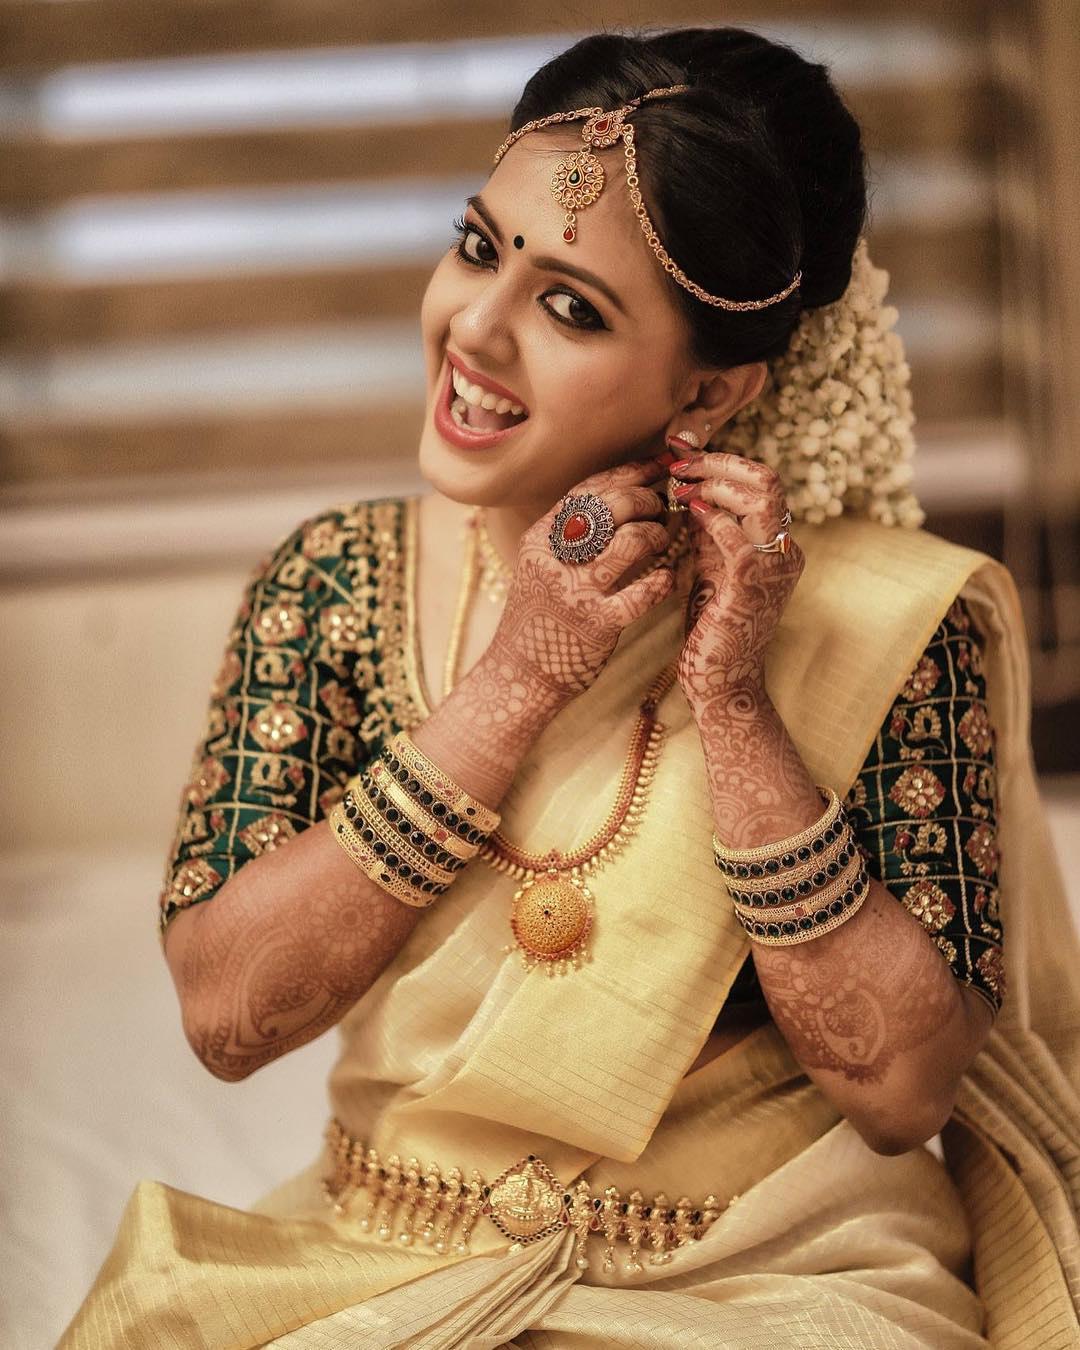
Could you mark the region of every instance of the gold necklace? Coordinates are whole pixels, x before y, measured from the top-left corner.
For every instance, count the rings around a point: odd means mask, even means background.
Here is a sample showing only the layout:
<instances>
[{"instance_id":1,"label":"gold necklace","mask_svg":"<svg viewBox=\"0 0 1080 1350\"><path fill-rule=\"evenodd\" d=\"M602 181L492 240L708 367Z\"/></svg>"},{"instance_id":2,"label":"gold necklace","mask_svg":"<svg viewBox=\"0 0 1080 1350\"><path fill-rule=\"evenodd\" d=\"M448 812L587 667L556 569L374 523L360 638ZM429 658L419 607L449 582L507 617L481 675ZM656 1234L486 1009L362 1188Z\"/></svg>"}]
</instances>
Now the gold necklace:
<instances>
[{"instance_id":1,"label":"gold necklace","mask_svg":"<svg viewBox=\"0 0 1080 1350\"><path fill-rule=\"evenodd\" d=\"M578 968L588 954L586 944L593 925L595 898L583 877L600 868L630 840L644 811L666 729L656 716L657 706L676 680L677 659L654 678L641 702L613 805L604 821L591 838L567 854L553 848L543 855L521 848L497 830L479 850L478 857L522 883L512 899L510 923L515 940L503 952L519 951L525 969L542 963L549 975ZM444 696L455 686L463 636L479 571L477 555L481 546L482 513L479 509L469 518L461 581L444 672ZM689 536L685 523L655 566L680 560Z\"/></svg>"},{"instance_id":2,"label":"gold necklace","mask_svg":"<svg viewBox=\"0 0 1080 1350\"><path fill-rule=\"evenodd\" d=\"M493 603L497 603L505 597L513 572L503 559L493 544L488 533L483 508L477 508L472 517L475 526L474 531L482 560L482 567L479 585Z\"/></svg>"}]
</instances>

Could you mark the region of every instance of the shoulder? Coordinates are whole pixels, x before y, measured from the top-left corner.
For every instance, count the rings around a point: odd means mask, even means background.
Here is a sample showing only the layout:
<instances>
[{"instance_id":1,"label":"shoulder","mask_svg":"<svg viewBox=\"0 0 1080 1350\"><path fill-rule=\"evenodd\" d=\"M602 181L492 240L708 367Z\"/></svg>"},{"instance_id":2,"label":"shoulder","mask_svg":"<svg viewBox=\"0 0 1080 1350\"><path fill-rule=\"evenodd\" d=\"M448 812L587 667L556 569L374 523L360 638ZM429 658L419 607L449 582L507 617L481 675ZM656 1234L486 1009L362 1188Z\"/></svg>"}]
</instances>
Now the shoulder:
<instances>
[{"instance_id":1,"label":"shoulder","mask_svg":"<svg viewBox=\"0 0 1080 1350\"><path fill-rule=\"evenodd\" d=\"M796 536L806 558L806 567L793 597L793 619L806 624L815 633L849 634L886 641L900 629L915 637L920 650L971 578L987 569L1001 569L989 556L924 530L885 526L871 520L841 517L822 526L803 526Z\"/></svg>"},{"instance_id":2,"label":"shoulder","mask_svg":"<svg viewBox=\"0 0 1080 1350\"><path fill-rule=\"evenodd\" d=\"M912 590L929 587L940 592L942 578L965 577L993 560L981 552L953 542L922 528L913 529L882 525L866 518L842 517L821 526L804 526L798 530L797 538L807 558L808 570L820 570L822 584L827 584L829 572L875 579L881 584ZM961 589L958 585L953 588L953 596Z\"/></svg>"},{"instance_id":3,"label":"shoulder","mask_svg":"<svg viewBox=\"0 0 1080 1350\"><path fill-rule=\"evenodd\" d=\"M256 573L267 573L286 559L299 557L324 566L365 552L371 553L396 542L410 499L402 496L343 501L326 507L303 519L280 537L254 568Z\"/></svg>"},{"instance_id":4,"label":"shoulder","mask_svg":"<svg viewBox=\"0 0 1080 1350\"><path fill-rule=\"evenodd\" d=\"M249 571L232 632L233 643L248 640L260 646L289 646L299 651L309 648L321 630L333 625L352 632L356 611L373 608L393 577L399 574L404 523L410 498L388 497L344 501L322 508L296 523L265 552Z\"/></svg>"}]
</instances>

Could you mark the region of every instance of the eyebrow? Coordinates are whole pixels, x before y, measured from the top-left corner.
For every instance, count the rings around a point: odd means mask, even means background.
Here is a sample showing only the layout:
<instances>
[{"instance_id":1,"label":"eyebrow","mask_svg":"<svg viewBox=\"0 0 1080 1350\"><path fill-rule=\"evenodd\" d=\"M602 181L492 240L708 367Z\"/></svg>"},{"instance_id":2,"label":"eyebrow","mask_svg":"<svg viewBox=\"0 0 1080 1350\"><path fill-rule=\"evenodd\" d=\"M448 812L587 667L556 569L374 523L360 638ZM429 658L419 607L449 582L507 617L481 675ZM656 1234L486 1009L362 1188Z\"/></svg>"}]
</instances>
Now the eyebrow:
<instances>
[{"instance_id":1,"label":"eyebrow","mask_svg":"<svg viewBox=\"0 0 1080 1350\"><path fill-rule=\"evenodd\" d=\"M628 317L625 306L614 290L603 280L595 274L574 264L560 260L548 255L533 258L533 265L542 270L560 272L580 280L592 286L607 298L624 317ZM467 205L472 207L489 227L500 245L504 247L504 239L500 229L479 194L467 197Z\"/></svg>"}]
</instances>

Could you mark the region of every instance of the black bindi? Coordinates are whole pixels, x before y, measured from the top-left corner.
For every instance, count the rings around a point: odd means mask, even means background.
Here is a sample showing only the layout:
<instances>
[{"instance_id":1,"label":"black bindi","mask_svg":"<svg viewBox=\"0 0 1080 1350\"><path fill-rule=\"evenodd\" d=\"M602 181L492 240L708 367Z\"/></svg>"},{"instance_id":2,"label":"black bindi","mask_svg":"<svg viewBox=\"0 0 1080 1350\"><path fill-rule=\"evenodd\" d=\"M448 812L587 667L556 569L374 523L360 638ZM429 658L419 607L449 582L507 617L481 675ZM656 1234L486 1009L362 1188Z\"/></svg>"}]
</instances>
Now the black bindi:
<instances>
[{"instance_id":1,"label":"black bindi","mask_svg":"<svg viewBox=\"0 0 1080 1350\"><path fill-rule=\"evenodd\" d=\"M516 235L513 240L514 247L520 250L520 249L524 248L525 241L521 235Z\"/></svg>"}]
</instances>

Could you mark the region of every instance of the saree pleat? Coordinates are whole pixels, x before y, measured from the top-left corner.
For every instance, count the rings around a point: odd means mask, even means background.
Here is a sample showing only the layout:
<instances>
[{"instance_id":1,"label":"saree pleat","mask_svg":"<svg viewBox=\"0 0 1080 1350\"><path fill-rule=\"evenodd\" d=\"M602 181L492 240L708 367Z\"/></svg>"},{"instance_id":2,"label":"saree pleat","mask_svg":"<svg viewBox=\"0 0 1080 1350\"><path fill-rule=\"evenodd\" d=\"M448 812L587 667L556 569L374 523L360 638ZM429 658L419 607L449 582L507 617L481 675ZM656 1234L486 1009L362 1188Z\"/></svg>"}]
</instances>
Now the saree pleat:
<instances>
[{"instance_id":1,"label":"saree pleat","mask_svg":"<svg viewBox=\"0 0 1080 1350\"><path fill-rule=\"evenodd\" d=\"M804 1074L771 1022L690 1074L748 949L710 854L712 819L699 734L677 685L659 704L665 736L643 817L624 849L589 879L597 901L591 961L563 980L525 971L506 951L511 880L471 863L341 1024L342 1053L330 1081L331 1110L348 1134L380 1152L495 1175L535 1153L563 1184L717 1198L720 1214L699 1241L677 1248L670 1264L604 1270L600 1234L586 1239L587 1268L579 1270L567 1228L516 1252L488 1220L477 1225L468 1255L382 1241L360 1226L359 1207L334 1218L320 1190L330 1151L244 1213L146 1181L129 1202L114 1249L61 1344L63 1350L364 1346L435 1350L457 1347L935 1347L1061 1350L1080 1344L1077 1207L1080 1178L1080 954L1042 822L1029 749L1026 651L1014 587L999 565L930 536L844 519L800 533L808 565L768 653L767 687L814 779L846 793L891 702L956 593L964 593L985 638L987 693L998 742L1001 901L1008 991L995 1031L965 1078L944 1141L949 1172L924 1148L894 1158L875 1155ZM602 677L543 731L502 803L504 832L533 850L571 849L594 833L612 798L639 698L680 646L684 595L678 591L627 630Z\"/></svg>"}]
</instances>

